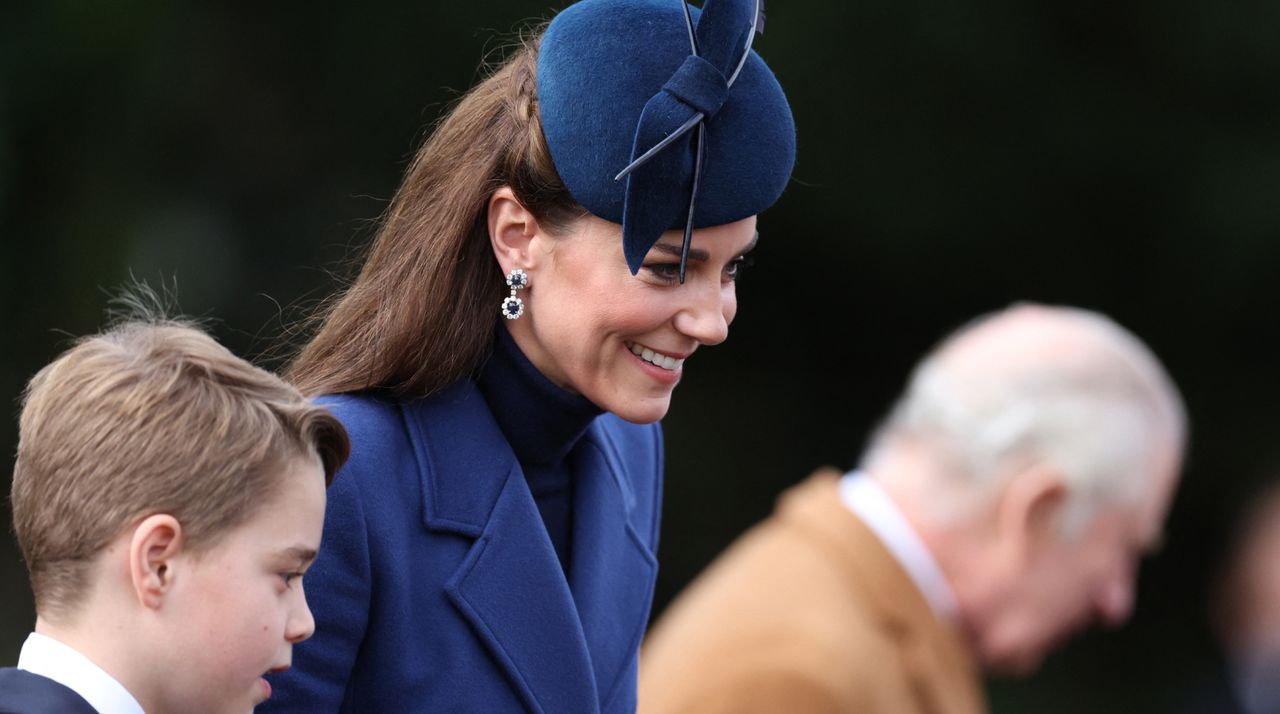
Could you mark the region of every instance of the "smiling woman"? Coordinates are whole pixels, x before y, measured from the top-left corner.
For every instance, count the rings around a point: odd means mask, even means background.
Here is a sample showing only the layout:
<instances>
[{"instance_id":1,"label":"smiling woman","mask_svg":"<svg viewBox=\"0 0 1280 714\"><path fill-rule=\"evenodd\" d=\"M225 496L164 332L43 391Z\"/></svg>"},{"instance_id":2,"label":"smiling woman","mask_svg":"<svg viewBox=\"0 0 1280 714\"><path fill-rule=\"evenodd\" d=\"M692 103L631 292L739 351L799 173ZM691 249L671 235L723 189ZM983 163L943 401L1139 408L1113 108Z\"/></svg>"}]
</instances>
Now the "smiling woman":
<instances>
[{"instance_id":1,"label":"smiling woman","mask_svg":"<svg viewBox=\"0 0 1280 714\"><path fill-rule=\"evenodd\" d=\"M756 216L779 198L794 163L794 127L786 99L769 69L750 48L763 16L759 0L708 0L700 11L679 0L585 0L566 9L491 76L465 95L418 152L382 223L358 279L317 318L318 330L292 365L290 377L306 391L324 398L352 434L353 456L330 490L323 548L307 577L318 633L276 677L268 711L479 711L632 712L636 707L637 653L651 605L661 500L662 440L659 426L687 362L700 347L723 343L737 310L735 281L757 239Z\"/></svg>"},{"instance_id":2,"label":"smiling woman","mask_svg":"<svg viewBox=\"0 0 1280 714\"><path fill-rule=\"evenodd\" d=\"M699 346L723 343L736 312L735 281L746 253L755 243L754 216L733 223L693 231L693 241L701 247L689 252L685 282L679 280L682 233L669 230L653 245L634 278L627 273L618 226L590 215L577 220L570 238L549 237L525 227L537 220L504 189L495 194L491 219L493 242L502 268L521 264L537 278L529 293L527 318L507 323L515 342L539 371L558 386L581 394L600 408L635 423L651 423L664 417L686 361Z\"/></svg>"}]
</instances>

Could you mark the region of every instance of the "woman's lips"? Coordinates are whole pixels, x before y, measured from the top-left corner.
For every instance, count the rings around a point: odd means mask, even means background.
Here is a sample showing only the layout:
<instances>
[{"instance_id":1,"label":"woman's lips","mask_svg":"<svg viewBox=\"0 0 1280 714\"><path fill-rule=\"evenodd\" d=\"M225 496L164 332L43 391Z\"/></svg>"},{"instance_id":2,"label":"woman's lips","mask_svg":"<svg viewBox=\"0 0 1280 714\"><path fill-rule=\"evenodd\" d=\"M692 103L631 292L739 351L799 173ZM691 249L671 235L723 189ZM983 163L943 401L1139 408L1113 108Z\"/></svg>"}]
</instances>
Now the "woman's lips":
<instances>
[{"instance_id":1,"label":"woman's lips","mask_svg":"<svg viewBox=\"0 0 1280 714\"><path fill-rule=\"evenodd\" d=\"M683 356L679 357L661 352L639 343L631 342L626 345L632 353L644 361L665 370L679 372L685 360Z\"/></svg>"}]
</instances>

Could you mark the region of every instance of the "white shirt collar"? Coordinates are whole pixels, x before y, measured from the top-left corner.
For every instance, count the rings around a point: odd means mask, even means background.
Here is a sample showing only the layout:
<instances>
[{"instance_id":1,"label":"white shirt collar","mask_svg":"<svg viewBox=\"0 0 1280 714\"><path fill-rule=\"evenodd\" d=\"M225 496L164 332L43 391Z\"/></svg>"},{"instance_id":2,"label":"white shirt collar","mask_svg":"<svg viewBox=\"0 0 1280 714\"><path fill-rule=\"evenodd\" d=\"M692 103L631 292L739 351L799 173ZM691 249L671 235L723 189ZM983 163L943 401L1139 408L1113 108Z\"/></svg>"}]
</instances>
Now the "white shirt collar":
<instances>
[{"instance_id":1,"label":"white shirt collar","mask_svg":"<svg viewBox=\"0 0 1280 714\"><path fill-rule=\"evenodd\" d=\"M101 714L145 714L141 706L125 687L85 656L71 647L48 636L32 632L23 644L16 668L51 679L75 691Z\"/></svg>"},{"instance_id":2,"label":"white shirt collar","mask_svg":"<svg viewBox=\"0 0 1280 714\"><path fill-rule=\"evenodd\" d=\"M958 612L954 593L937 563L925 544L887 493L872 477L856 470L845 474L839 485L840 497L847 508L860 518L881 541L907 573L922 593L935 614L944 621L954 621Z\"/></svg>"}]
</instances>

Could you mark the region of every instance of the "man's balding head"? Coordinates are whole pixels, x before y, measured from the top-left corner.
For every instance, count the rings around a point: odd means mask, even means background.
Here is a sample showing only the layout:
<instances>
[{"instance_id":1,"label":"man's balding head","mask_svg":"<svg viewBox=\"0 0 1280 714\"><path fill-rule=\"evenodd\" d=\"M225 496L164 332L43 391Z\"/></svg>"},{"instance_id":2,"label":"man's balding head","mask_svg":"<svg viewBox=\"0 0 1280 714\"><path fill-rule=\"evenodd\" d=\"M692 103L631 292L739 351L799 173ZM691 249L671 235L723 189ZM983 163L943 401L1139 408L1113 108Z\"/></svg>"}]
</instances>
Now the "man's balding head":
<instances>
[{"instance_id":1,"label":"man's balding head","mask_svg":"<svg viewBox=\"0 0 1280 714\"><path fill-rule=\"evenodd\" d=\"M1066 635L1096 620L1118 623L1128 616L1137 557L1157 541L1180 463L1185 435L1185 413L1179 394L1158 360L1137 338L1101 314L1073 308L1018 305L974 321L948 338L916 368L906 391L870 443L862 467L880 481L934 548L956 591L965 625L979 657L992 669L1026 671Z\"/></svg>"},{"instance_id":2,"label":"man's balding head","mask_svg":"<svg viewBox=\"0 0 1280 714\"><path fill-rule=\"evenodd\" d=\"M871 442L862 465L871 472L895 447L925 450L938 467L929 471L938 488L957 490L952 499L931 504L928 509L939 519L955 518L993 498L1007 478L1034 461L1058 468L1080 496L1065 527L1070 529L1094 507L1136 498L1146 489L1143 479L1135 477L1158 450L1182 449L1185 431L1184 407L1174 385L1153 354L1137 338L1103 315L1075 308L1020 304L975 320L946 339L918 365L905 392Z\"/></svg>"}]
</instances>

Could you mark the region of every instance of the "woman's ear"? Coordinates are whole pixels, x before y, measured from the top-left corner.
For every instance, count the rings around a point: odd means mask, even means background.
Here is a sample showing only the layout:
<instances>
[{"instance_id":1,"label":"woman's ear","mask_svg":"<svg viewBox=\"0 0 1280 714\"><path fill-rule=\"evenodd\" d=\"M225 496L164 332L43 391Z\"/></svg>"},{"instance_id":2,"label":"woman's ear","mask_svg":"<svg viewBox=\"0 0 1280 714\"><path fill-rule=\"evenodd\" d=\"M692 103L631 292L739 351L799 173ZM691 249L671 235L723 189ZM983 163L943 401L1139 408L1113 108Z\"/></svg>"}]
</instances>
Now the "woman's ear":
<instances>
[{"instance_id":1,"label":"woman's ear","mask_svg":"<svg viewBox=\"0 0 1280 714\"><path fill-rule=\"evenodd\" d=\"M531 244L539 232L538 219L518 200L510 187L502 186L490 197L488 205L488 232L494 252L504 274L515 268L529 269L535 267L536 256Z\"/></svg>"},{"instance_id":2,"label":"woman's ear","mask_svg":"<svg viewBox=\"0 0 1280 714\"><path fill-rule=\"evenodd\" d=\"M145 518L134 528L129 547L129 571L135 595L143 606L153 609L159 608L166 594L171 590L175 574L176 560L183 551L183 535L181 525L173 516L166 514L156 514Z\"/></svg>"}]
</instances>

